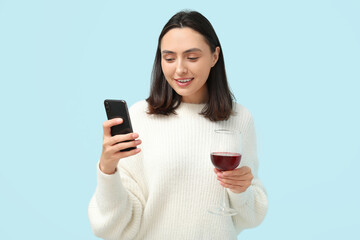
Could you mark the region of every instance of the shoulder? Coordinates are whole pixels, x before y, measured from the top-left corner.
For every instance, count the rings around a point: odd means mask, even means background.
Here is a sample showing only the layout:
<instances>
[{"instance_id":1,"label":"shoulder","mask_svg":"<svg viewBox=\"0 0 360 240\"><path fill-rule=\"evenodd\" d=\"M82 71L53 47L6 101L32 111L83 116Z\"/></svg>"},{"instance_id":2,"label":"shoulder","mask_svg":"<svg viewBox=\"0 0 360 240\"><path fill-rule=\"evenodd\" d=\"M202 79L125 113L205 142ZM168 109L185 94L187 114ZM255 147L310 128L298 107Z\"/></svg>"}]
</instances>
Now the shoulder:
<instances>
[{"instance_id":1,"label":"shoulder","mask_svg":"<svg viewBox=\"0 0 360 240\"><path fill-rule=\"evenodd\" d=\"M246 129L254 125L254 121L253 116L249 109L242 105L238 103L234 103L232 116L230 118L233 123L239 126L240 126L241 129Z\"/></svg>"},{"instance_id":2,"label":"shoulder","mask_svg":"<svg viewBox=\"0 0 360 240\"><path fill-rule=\"evenodd\" d=\"M144 100L140 100L142 101L139 101L130 106L129 111L130 115L139 115L146 114L148 110L148 103Z\"/></svg>"},{"instance_id":3,"label":"shoulder","mask_svg":"<svg viewBox=\"0 0 360 240\"><path fill-rule=\"evenodd\" d=\"M235 103L234 106L232 118L232 123L239 127L240 131L245 134L252 134L254 133L255 125L254 119L252 114L247 108L242 105L238 103Z\"/></svg>"},{"instance_id":4,"label":"shoulder","mask_svg":"<svg viewBox=\"0 0 360 240\"><path fill-rule=\"evenodd\" d=\"M129 112L131 119L133 130L139 133L139 131L141 131L148 121L149 117L147 113L148 109L148 106L146 101L144 100L137 102L130 106L129 108Z\"/></svg>"},{"instance_id":5,"label":"shoulder","mask_svg":"<svg viewBox=\"0 0 360 240\"><path fill-rule=\"evenodd\" d=\"M252 120L253 117L252 116L251 112L244 106L238 103L234 102L233 110L234 116L239 117L245 120L245 119L248 120Z\"/></svg>"}]
</instances>

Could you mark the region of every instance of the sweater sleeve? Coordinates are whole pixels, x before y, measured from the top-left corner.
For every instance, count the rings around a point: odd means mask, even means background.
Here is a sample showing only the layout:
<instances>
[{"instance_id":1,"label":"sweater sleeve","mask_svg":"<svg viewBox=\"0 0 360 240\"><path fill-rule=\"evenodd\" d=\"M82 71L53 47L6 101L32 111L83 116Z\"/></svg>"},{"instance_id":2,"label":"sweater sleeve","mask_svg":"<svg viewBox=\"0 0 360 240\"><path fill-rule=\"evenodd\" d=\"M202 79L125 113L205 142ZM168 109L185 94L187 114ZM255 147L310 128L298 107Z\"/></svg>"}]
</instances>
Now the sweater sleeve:
<instances>
[{"instance_id":1,"label":"sweater sleeve","mask_svg":"<svg viewBox=\"0 0 360 240\"><path fill-rule=\"evenodd\" d=\"M105 174L99 169L99 165L97 165L97 188L90 202L88 210L90 224L95 235L104 239L134 239L139 230L143 211L145 204L145 200L141 185L137 180L130 167L126 169L126 164L119 164L123 161L125 162L131 161L136 162L134 156L127 159L120 160L117 170L114 174L110 175Z\"/></svg>"},{"instance_id":2,"label":"sweater sleeve","mask_svg":"<svg viewBox=\"0 0 360 240\"><path fill-rule=\"evenodd\" d=\"M258 226L262 222L265 217L267 211L268 205L267 195L264 187L258 177L258 161L256 147L256 136L255 131L253 117L249 114L247 123L245 124L243 133L242 137L243 141L243 151L242 158L240 166L247 166L251 168L252 173L254 177L251 184L245 192L239 194L231 192L228 188L229 199L231 207L235 208L239 213L233 217L234 224L238 232L246 228L250 228Z\"/></svg>"}]
</instances>

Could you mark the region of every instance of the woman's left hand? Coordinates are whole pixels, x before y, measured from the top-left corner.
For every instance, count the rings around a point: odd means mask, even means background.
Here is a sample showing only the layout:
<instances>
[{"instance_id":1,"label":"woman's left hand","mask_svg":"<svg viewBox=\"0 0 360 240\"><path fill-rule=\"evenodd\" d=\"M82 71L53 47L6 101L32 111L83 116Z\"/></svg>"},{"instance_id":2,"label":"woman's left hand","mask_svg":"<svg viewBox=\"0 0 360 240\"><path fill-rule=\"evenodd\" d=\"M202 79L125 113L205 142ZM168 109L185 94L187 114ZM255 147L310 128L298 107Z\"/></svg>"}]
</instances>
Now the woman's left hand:
<instances>
[{"instance_id":1,"label":"woman's left hand","mask_svg":"<svg viewBox=\"0 0 360 240\"><path fill-rule=\"evenodd\" d=\"M221 185L226 188L229 188L232 192L236 193L240 193L245 192L247 188L251 185L251 182L253 178L253 176L250 168L246 166L244 166L237 169L232 170L228 171L221 171L215 168L214 171L217 175L217 180L219 180Z\"/></svg>"}]
</instances>

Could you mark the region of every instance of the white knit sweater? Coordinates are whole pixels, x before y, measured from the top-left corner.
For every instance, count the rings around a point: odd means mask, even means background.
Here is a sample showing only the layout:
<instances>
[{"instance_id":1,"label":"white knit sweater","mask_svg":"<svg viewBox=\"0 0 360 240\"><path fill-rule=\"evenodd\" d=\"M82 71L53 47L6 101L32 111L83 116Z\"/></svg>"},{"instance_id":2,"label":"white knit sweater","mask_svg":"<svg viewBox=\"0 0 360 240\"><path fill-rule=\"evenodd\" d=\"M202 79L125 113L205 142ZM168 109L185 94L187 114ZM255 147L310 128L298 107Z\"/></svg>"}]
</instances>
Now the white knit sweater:
<instances>
[{"instance_id":1,"label":"white knit sweater","mask_svg":"<svg viewBox=\"0 0 360 240\"><path fill-rule=\"evenodd\" d=\"M176 111L177 115L166 116L152 115L147 115L147 104L144 100L133 105L130 109L130 113L134 131L138 133L142 141L140 154L120 160L117 172L111 175L103 174L97 166L98 185L89 205L89 219L95 235L105 239L139 239L164 240L175 239L188 240L235 239L242 229L254 227L261 223L267 211L267 198L265 190L257 176L258 166L255 132L252 116L247 109L236 103L234 109L236 114L226 121L212 122L198 114L205 104L182 103ZM239 168L245 165L250 167L254 176L251 186L244 193L236 194L228 190L230 205L241 213L231 217L224 217L211 214L207 211L211 206L219 204L220 199L223 189L216 178L210 158L211 133L218 128L238 129L242 132L243 142L243 154Z\"/></svg>"}]
</instances>

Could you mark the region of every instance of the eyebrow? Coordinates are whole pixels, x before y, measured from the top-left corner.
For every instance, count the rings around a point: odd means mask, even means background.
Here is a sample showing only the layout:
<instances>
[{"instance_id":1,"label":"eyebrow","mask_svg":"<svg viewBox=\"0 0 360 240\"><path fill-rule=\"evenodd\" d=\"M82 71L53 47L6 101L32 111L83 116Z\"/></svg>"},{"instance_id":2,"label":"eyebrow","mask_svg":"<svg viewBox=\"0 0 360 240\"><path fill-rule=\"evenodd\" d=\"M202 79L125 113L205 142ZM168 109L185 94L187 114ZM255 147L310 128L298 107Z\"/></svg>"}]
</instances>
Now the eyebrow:
<instances>
[{"instance_id":1,"label":"eyebrow","mask_svg":"<svg viewBox=\"0 0 360 240\"><path fill-rule=\"evenodd\" d=\"M195 52L202 52L202 50L198 48L192 48L190 49L189 49L185 51L184 52L184 53ZM163 50L162 53L165 54L174 54L175 52L168 50Z\"/></svg>"}]
</instances>

